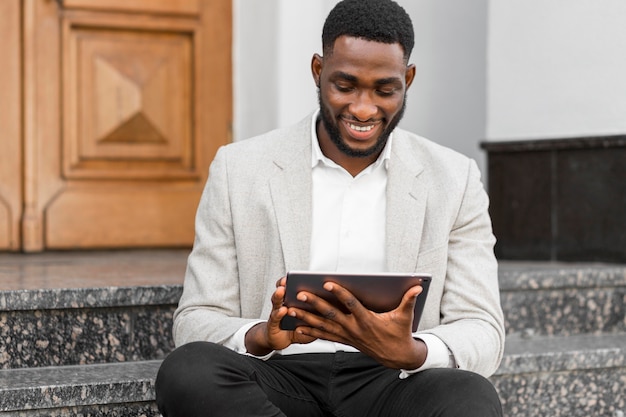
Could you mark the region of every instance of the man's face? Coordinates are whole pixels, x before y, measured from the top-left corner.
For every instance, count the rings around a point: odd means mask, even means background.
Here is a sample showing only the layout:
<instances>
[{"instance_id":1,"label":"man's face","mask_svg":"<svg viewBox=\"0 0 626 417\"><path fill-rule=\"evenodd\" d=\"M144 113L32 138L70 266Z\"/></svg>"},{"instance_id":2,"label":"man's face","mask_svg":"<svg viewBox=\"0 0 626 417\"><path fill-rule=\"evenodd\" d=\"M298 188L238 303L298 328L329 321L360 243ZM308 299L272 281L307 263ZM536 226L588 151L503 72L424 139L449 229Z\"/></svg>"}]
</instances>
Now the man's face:
<instances>
[{"instance_id":1,"label":"man's face","mask_svg":"<svg viewBox=\"0 0 626 417\"><path fill-rule=\"evenodd\" d=\"M327 156L339 163L343 160L357 158L375 159L383 148L390 134L402 118L406 102L406 91L413 79L415 71L413 66L407 67L403 54L403 48L398 44L385 44L352 37L342 36L336 40L332 54L323 58L316 55L313 60L312 67L314 77L319 89L318 95L323 124L318 132L322 149Z\"/></svg>"},{"instance_id":2,"label":"man's face","mask_svg":"<svg viewBox=\"0 0 626 417\"><path fill-rule=\"evenodd\" d=\"M319 106L321 110L320 115L325 129L329 136L330 141L335 145L340 152L349 157L363 158L371 156L376 156L380 154L386 143L391 133L399 123L404 114L406 106L406 95L405 95L401 109L395 117L389 121L379 135L375 142L368 148L364 148L360 149L351 147L342 136L338 123L330 112L319 91L318 96Z\"/></svg>"}]
</instances>

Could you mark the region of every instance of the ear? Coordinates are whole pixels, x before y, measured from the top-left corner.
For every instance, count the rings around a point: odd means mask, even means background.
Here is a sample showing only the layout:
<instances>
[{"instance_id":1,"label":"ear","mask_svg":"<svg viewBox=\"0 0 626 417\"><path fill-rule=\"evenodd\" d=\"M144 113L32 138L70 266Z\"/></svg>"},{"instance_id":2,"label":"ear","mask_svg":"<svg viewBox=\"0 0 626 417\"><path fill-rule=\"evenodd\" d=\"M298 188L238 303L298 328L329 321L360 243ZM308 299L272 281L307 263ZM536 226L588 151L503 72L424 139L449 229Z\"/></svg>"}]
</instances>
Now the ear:
<instances>
[{"instance_id":1,"label":"ear","mask_svg":"<svg viewBox=\"0 0 626 417\"><path fill-rule=\"evenodd\" d=\"M409 64L406 69L405 76L406 89L408 90L408 89L411 85L414 79L416 72L416 68L414 64Z\"/></svg>"},{"instance_id":2,"label":"ear","mask_svg":"<svg viewBox=\"0 0 626 417\"><path fill-rule=\"evenodd\" d=\"M317 54L314 54L312 59L311 66L312 75L315 83L318 88L320 87L320 80L323 64L323 57L316 53Z\"/></svg>"}]
</instances>

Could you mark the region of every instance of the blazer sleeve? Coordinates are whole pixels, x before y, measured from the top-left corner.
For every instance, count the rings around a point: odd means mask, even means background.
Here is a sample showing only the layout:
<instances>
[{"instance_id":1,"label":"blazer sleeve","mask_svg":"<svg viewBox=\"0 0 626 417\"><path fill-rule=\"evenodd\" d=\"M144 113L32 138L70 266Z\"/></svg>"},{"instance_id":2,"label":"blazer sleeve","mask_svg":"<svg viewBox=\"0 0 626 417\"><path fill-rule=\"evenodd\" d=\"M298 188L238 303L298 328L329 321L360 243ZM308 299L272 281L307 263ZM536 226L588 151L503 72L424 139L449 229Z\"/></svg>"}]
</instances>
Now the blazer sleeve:
<instances>
[{"instance_id":1,"label":"blazer sleeve","mask_svg":"<svg viewBox=\"0 0 626 417\"><path fill-rule=\"evenodd\" d=\"M210 341L222 343L250 320L241 318L237 258L229 193L227 148L220 148L211 165L208 179L197 210L195 222L195 239L193 248L188 260L182 295L177 309L174 314L173 333L176 346L195 341Z\"/></svg>"},{"instance_id":2,"label":"blazer sleeve","mask_svg":"<svg viewBox=\"0 0 626 417\"><path fill-rule=\"evenodd\" d=\"M499 365L503 355L505 334L503 316L500 303L497 264L493 249L495 242L488 210L489 201L480 179L480 173L473 159L468 165L465 188L457 214L453 218L452 226L449 235L445 284L440 306L440 325L424 331L437 336L446 344L453 355L459 368L473 371L486 376L493 374Z\"/></svg>"}]
</instances>

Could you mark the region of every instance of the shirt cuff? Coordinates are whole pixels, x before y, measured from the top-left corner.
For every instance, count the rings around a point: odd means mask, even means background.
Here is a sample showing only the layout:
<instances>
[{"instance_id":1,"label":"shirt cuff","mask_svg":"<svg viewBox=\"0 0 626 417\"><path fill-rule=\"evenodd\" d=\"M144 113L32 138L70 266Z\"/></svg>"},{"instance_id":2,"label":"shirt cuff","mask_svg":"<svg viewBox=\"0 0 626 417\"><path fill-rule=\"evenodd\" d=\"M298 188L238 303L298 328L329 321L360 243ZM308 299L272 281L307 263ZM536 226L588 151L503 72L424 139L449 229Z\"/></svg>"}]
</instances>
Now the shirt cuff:
<instances>
[{"instance_id":1,"label":"shirt cuff","mask_svg":"<svg viewBox=\"0 0 626 417\"><path fill-rule=\"evenodd\" d=\"M427 356L423 365L417 369L409 370L402 369L399 376L400 379L404 379L415 373L428 369L441 368L452 368L456 367L456 361L446 345L440 338L432 334L420 334L419 336L415 336L416 339L420 339L426 344L427 350Z\"/></svg>"},{"instance_id":2,"label":"shirt cuff","mask_svg":"<svg viewBox=\"0 0 626 417\"><path fill-rule=\"evenodd\" d=\"M272 351L266 355L260 356L254 355L248 352L245 345L245 336L248 331L257 324L265 321L262 320L258 320L247 324L243 326L234 334L223 343L224 346L238 353L245 355L254 357L262 360L266 360L270 358L276 354L276 351Z\"/></svg>"}]
</instances>

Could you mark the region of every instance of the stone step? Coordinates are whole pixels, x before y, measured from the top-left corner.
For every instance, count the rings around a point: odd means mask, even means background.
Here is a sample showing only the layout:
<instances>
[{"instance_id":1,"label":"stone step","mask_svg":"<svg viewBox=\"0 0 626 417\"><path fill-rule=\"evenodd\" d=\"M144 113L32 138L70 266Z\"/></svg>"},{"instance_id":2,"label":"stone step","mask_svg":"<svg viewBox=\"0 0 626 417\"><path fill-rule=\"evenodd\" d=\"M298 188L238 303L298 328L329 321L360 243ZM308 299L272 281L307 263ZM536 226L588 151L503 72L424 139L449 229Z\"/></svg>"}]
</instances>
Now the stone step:
<instances>
[{"instance_id":1,"label":"stone step","mask_svg":"<svg viewBox=\"0 0 626 417\"><path fill-rule=\"evenodd\" d=\"M155 417L159 415L154 399L154 381L161 360L102 364L61 366L21 369L0 369L0 416L31 417L104 416L134 416Z\"/></svg>"},{"instance_id":2,"label":"stone step","mask_svg":"<svg viewBox=\"0 0 626 417\"><path fill-rule=\"evenodd\" d=\"M85 364L162 359L173 347L171 329L173 313L180 297L187 252L182 251L111 251L75 253L47 253L31 255L17 254L0 254L0 369Z\"/></svg>"},{"instance_id":3,"label":"stone step","mask_svg":"<svg viewBox=\"0 0 626 417\"><path fill-rule=\"evenodd\" d=\"M163 358L173 347L171 330L172 316L180 296L181 286L153 286L106 288L92 288L65 290L32 290L0 293L0 368L39 367L45 366L149 360Z\"/></svg>"},{"instance_id":4,"label":"stone step","mask_svg":"<svg viewBox=\"0 0 626 417\"><path fill-rule=\"evenodd\" d=\"M580 335L560 337L537 336L524 338L514 335L508 336L505 356L499 369L491 379L499 393L507 417L555 417L566 416L623 417L626 410L626 334ZM154 402L154 380L160 360L149 361L0 370L0 416L41 417L54 417L82 415L99 416L124 416L133 415L150 417L159 415Z\"/></svg>"},{"instance_id":5,"label":"stone step","mask_svg":"<svg viewBox=\"0 0 626 417\"><path fill-rule=\"evenodd\" d=\"M37 367L162 359L173 347L171 332L172 316L181 293L186 253L178 252L156 256L151 252L147 254L90 255L89 262L78 262L70 257L57 256L44 262L29 262L28 267L20 269L3 262L0 267L0 276L3 280L0 287L0 368ZM626 332L626 266L621 265L502 262L500 268L501 296L508 334L560 336L580 334L605 334ZM47 279L56 285L63 280L67 287L18 289L19 279L9 273L9 269L23 277L47 274Z\"/></svg>"},{"instance_id":6,"label":"stone step","mask_svg":"<svg viewBox=\"0 0 626 417\"><path fill-rule=\"evenodd\" d=\"M138 251L40 254L19 256L0 254L0 369L0 416L120 416L133 415L158 416L154 402L154 378L161 360L172 350L171 327L172 314L180 296L187 250L179 251ZM594 416L623 417L626 410L624 393L626 384L626 265L540 263L536 262L500 262L501 297L508 332L506 354L497 373L491 378L504 402L505 416Z\"/></svg>"},{"instance_id":7,"label":"stone step","mask_svg":"<svg viewBox=\"0 0 626 417\"><path fill-rule=\"evenodd\" d=\"M537 336L523 338L513 334L507 337L506 353L498 370L491 378L503 403L504 415L510 417L588 417L623 417L626 413L626 333L604 335L586 334L553 337Z\"/></svg>"},{"instance_id":8,"label":"stone step","mask_svg":"<svg viewBox=\"0 0 626 417\"><path fill-rule=\"evenodd\" d=\"M500 262L499 280L502 306L505 316L505 326L508 334L518 334L556 336L563 336L581 334L601 334L626 332L626 265L598 264L581 264L537 262Z\"/></svg>"}]
</instances>

